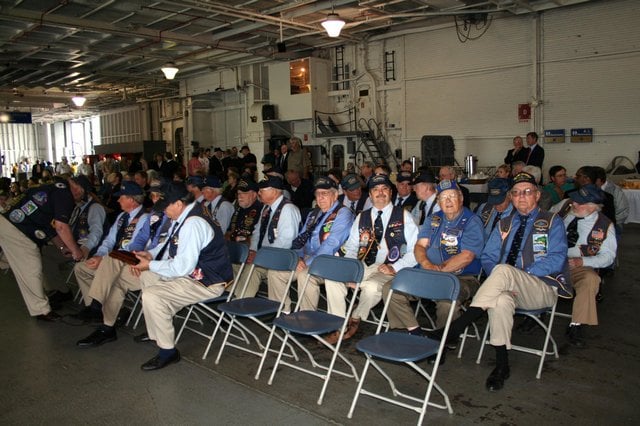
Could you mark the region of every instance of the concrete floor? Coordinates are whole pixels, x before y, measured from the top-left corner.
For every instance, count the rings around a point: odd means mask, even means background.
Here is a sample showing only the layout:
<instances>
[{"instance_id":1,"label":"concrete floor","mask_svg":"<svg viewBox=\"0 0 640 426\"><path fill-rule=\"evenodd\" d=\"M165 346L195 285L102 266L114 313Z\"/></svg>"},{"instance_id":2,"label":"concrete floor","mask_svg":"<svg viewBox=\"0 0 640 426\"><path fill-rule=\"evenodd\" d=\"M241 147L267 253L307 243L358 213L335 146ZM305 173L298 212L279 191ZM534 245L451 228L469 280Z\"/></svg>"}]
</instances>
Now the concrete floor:
<instances>
[{"instance_id":1,"label":"concrete floor","mask_svg":"<svg viewBox=\"0 0 640 426\"><path fill-rule=\"evenodd\" d=\"M153 345L134 343L132 336L144 331L144 327L119 329L119 340L98 348L79 350L74 343L92 332L91 326L74 326L64 323L42 323L29 318L12 274L0 274L0 338L3 343L0 349L2 388L0 392L0 424L276 424L280 425L349 424L414 424L418 419L416 413L361 396L352 421L346 417L356 385L352 379L333 376L323 406L315 404L322 384L320 380L287 368L279 371L272 386L266 384L275 357L268 358L267 368L258 382L253 379L259 358L228 348L218 366L213 363L221 339L216 340L207 361L200 360L206 342L195 334L187 332L178 345L184 358L180 363L156 372L144 373L138 367L157 352ZM454 415L434 409L427 414L426 422L437 424L637 424L640 420L640 381L636 378L640 368L640 262L640 225L627 225L619 255L620 265L613 277L607 278L604 290L605 300L599 304L600 326L589 330L588 348L579 350L563 344L567 319L559 318L553 332L561 348L560 359L548 359L540 380L534 379L538 360L533 355L510 352L511 376L502 392L490 393L484 389L484 382L492 367L493 351L489 349L480 365L475 364L479 343L471 340L461 360L450 354L438 374L439 382L452 398ZM392 366L403 386L423 392L425 388L415 374L402 366ZM360 370L364 362L352 340L343 348ZM529 336L514 334L514 342L531 342L541 339L541 331ZM370 372L371 386L383 391L382 383L374 372ZM72 313L78 306L68 303L60 313ZM373 332L373 326L367 326L353 340ZM324 352L312 342L314 354ZM568 311L571 305L564 303L558 309Z\"/></svg>"}]
</instances>

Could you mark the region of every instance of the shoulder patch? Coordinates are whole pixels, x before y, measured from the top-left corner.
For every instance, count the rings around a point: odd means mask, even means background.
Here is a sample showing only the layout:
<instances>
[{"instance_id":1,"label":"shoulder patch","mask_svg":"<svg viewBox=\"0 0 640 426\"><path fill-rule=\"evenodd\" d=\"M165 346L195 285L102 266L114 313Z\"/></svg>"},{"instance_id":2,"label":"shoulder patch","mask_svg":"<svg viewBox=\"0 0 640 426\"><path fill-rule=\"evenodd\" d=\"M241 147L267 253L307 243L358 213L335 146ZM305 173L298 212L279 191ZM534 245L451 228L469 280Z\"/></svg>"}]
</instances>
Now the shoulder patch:
<instances>
[{"instance_id":1,"label":"shoulder patch","mask_svg":"<svg viewBox=\"0 0 640 426\"><path fill-rule=\"evenodd\" d=\"M67 187L67 185L65 183L61 182L56 182L55 184L55 188L56 187L60 189L66 189Z\"/></svg>"}]
</instances>

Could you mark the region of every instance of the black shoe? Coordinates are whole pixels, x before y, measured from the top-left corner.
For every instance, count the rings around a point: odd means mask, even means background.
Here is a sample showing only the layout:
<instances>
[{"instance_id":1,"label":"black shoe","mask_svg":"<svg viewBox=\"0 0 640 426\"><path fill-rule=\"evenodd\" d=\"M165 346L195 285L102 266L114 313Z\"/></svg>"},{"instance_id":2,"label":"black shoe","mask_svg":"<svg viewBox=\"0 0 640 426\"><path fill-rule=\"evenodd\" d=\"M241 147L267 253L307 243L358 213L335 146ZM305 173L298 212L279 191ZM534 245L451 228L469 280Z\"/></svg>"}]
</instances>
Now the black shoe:
<instances>
[{"instance_id":1,"label":"black shoe","mask_svg":"<svg viewBox=\"0 0 640 426\"><path fill-rule=\"evenodd\" d=\"M429 365L434 365L436 361L437 355L438 354L435 354L427 358L427 361ZM442 355L440 359L440 364L438 365L442 366L445 363L446 359L446 347L445 349L442 353Z\"/></svg>"},{"instance_id":2,"label":"black shoe","mask_svg":"<svg viewBox=\"0 0 640 426\"><path fill-rule=\"evenodd\" d=\"M569 344L577 348L581 349L586 347L586 342L584 341L583 328L581 325L575 325L573 326L569 325L566 331L567 339Z\"/></svg>"},{"instance_id":3,"label":"black shoe","mask_svg":"<svg viewBox=\"0 0 640 426\"><path fill-rule=\"evenodd\" d=\"M604 295L603 295L601 290L600 289L596 295L596 302L600 303L601 302L604 300Z\"/></svg>"},{"instance_id":4,"label":"black shoe","mask_svg":"<svg viewBox=\"0 0 640 426\"><path fill-rule=\"evenodd\" d=\"M161 369L173 363L176 363L180 361L180 354L177 349L171 356L167 358L163 358L158 355L141 365L141 369L144 371L151 371Z\"/></svg>"},{"instance_id":5,"label":"black shoe","mask_svg":"<svg viewBox=\"0 0 640 426\"><path fill-rule=\"evenodd\" d=\"M73 298L71 291L63 292L56 290L49 295L48 294L49 303L61 303L72 300Z\"/></svg>"},{"instance_id":6,"label":"black shoe","mask_svg":"<svg viewBox=\"0 0 640 426\"><path fill-rule=\"evenodd\" d=\"M115 329L107 331L103 328L99 328L87 337L78 341L76 346L83 348L96 347L109 342L117 340L117 335Z\"/></svg>"},{"instance_id":7,"label":"black shoe","mask_svg":"<svg viewBox=\"0 0 640 426\"><path fill-rule=\"evenodd\" d=\"M55 311L50 311L49 313L45 314L37 315L36 318L38 321L49 322L57 322L61 320L61 316L54 312Z\"/></svg>"},{"instance_id":8,"label":"black shoe","mask_svg":"<svg viewBox=\"0 0 640 426\"><path fill-rule=\"evenodd\" d=\"M531 318L527 316L522 323L518 326L517 330L522 334L528 335L532 334L535 329L538 325L536 321Z\"/></svg>"},{"instance_id":9,"label":"black shoe","mask_svg":"<svg viewBox=\"0 0 640 426\"><path fill-rule=\"evenodd\" d=\"M73 318L80 320L84 323L103 323L103 317L101 311L97 311L89 307L85 307L84 309L76 314L70 316Z\"/></svg>"},{"instance_id":10,"label":"black shoe","mask_svg":"<svg viewBox=\"0 0 640 426\"><path fill-rule=\"evenodd\" d=\"M135 336L134 337L134 342L138 343L142 343L155 342L149 336L146 332L139 335Z\"/></svg>"},{"instance_id":11,"label":"black shoe","mask_svg":"<svg viewBox=\"0 0 640 426\"><path fill-rule=\"evenodd\" d=\"M486 389L493 392L502 389L504 386L504 382L509 378L510 374L510 370L508 365L504 366L496 366L488 377L486 381Z\"/></svg>"}]
</instances>

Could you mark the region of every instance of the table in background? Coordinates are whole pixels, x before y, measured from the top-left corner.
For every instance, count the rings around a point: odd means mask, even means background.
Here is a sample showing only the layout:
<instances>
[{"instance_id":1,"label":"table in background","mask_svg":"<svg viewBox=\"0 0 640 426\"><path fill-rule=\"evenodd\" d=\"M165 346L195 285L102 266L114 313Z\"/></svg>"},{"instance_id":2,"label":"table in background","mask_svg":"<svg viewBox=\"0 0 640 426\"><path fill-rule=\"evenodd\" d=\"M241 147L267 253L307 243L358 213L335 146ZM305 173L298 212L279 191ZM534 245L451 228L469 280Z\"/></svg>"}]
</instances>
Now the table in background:
<instances>
[{"instance_id":1,"label":"table in background","mask_svg":"<svg viewBox=\"0 0 640 426\"><path fill-rule=\"evenodd\" d=\"M625 223L640 223L640 190L636 189L623 189L623 193L624 193L628 201L629 205L629 215Z\"/></svg>"}]
</instances>

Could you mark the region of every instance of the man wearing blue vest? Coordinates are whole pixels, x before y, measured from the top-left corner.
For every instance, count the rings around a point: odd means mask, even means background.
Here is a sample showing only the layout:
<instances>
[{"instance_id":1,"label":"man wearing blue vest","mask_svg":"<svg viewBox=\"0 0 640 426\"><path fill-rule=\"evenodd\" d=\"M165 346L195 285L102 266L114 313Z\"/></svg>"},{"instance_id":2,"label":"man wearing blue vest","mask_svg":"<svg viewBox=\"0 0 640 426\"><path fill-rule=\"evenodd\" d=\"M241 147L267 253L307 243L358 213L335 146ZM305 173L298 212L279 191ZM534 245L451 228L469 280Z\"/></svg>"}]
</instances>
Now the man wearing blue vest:
<instances>
[{"instance_id":1,"label":"man wearing blue vest","mask_svg":"<svg viewBox=\"0 0 640 426\"><path fill-rule=\"evenodd\" d=\"M344 192L343 194L338 197L338 201L351 210L354 216L359 214L359 213L372 207L371 201L368 195L368 193L362 190L362 182L359 176L353 173L347 175L341 180L340 185Z\"/></svg>"},{"instance_id":2,"label":"man wearing blue vest","mask_svg":"<svg viewBox=\"0 0 640 426\"><path fill-rule=\"evenodd\" d=\"M159 348L158 354L140 366L143 371L157 370L180 360L180 353L175 347L175 331L173 323L173 316L184 307L200 301L220 296L223 292L226 284L233 279L233 273L223 234L219 226L211 219L209 211L202 204L194 202L193 195L189 193L182 183L172 182L166 190L164 200L158 205L173 222L166 244L159 245L149 251L135 253L140 263L131 267L134 273L140 277L144 315L149 339L154 340Z\"/></svg>"},{"instance_id":3,"label":"man wearing blue vest","mask_svg":"<svg viewBox=\"0 0 640 426\"><path fill-rule=\"evenodd\" d=\"M481 269L480 258L484 244L481 221L476 215L463 205L463 195L455 181L443 180L437 186L439 206L441 210L431 215L422 226L414 250L415 259L422 269L454 273L458 276L461 285L458 302L463 303L475 294L479 286L477 276ZM393 293L388 312L390 328L406 328L411 334L422 334L410 303L411 298L401 293ZM445 325L451 304L446 301L436 301L436 327L441 329ZM391 283L386 283L383 289L383 297L387 298Z\"/></svg>"},{"instance_id":4,"label":"man wearing blue vest","mask_svg":"<svg viewBox=\"0 0 640 426\"><path fill-rule=\"evenodd\" d=\"M410 212L392 204L392 184L387 175L379 174L369 178L369 194L373 204L372 208L364 211L356 218L351 228L348 239L343 248L346 258L356 258L362 260L366 265L360 289L360 297L358 305L353 311L348 327L342 339L351 338L358 329L361 320L368 318L371 309L379 303L382 297L382 286L392 280L395 274L402 268L415 266L416 262L413 251L418 235L418 228ZM325 285L328 300L338 300L346 296L347 288L344 284L327 281ZM336 315L344 316L346 312L335 312Z\"/></svg>"},{"instance_id":5,"label":"man wearing blue vest","mask_svg":"<svg viewBox=\"0 0 640 426\"><path fill-rule=\"evenodd\" d=\"M204 197L204 203L209 210L213 219L218 222L223 232L227 232L234 212L234 208L233 205L222 197L222 186L218 177L209 175L205 177L202 190Z\"/></svg>"},{"instance_id":6,"label":"man wearing blue vest","mask_svg":"<svg viewBox=\"0 0 640 426\"><path fill-rule=\"evenodd\" d=\"M462 316L452 323L446 340L455 341L465 328L478 319L487 311L489 317L490 343L496 350L496 366L486 380L486 387L490 392L502 389L510 374L507 350L511 348L510 340L513 324L513 316L516 308L531 309L540 309L552 306L558 295L571 298L572 290L568 280L567 241L562 218L538 208L540 193L535 177L523 171L514 177L510 192L516 212L507 218L503 218L491 234L481 257L482 268L489 275L474 297L469 308ZM434 339L442 339L442 328L427 334Z\"/></svg>"},{"instance_id":7,"label":"man wearing blue vest","mask_svg":"<svg viewBox=\"0 0 640 426\"><path fill-rule=\"evenodd\" d=\"M511 215L514 209L509 192L510 183L508 179L500 178L494 178L488 182L488 197L487 202L480 205L477 212L483 224L485 242L487 241L492 232L497 226L500 220Z\"/></svg>"},{"instance_id":8,"label":"man wearing blue vest","mask_svg":"<svg viewBox=\"0 0 640 426\"><path fill-rule=\"evenodd\" d=\"M596 269L610 267L615 261L617 246L615 229L612 223L601 211L604 200L603 191L594 184L588 184L569 194L571 201L571 212L563 219L567 232L569 265L571 281L575 291L575 296L573 303L571 322L567 330L568 343L575 347L582 348L586 346L583 334L584 326L593 326L598 325L596 298L600 284L600 277Z\"/></svg>"}]
</instances>

